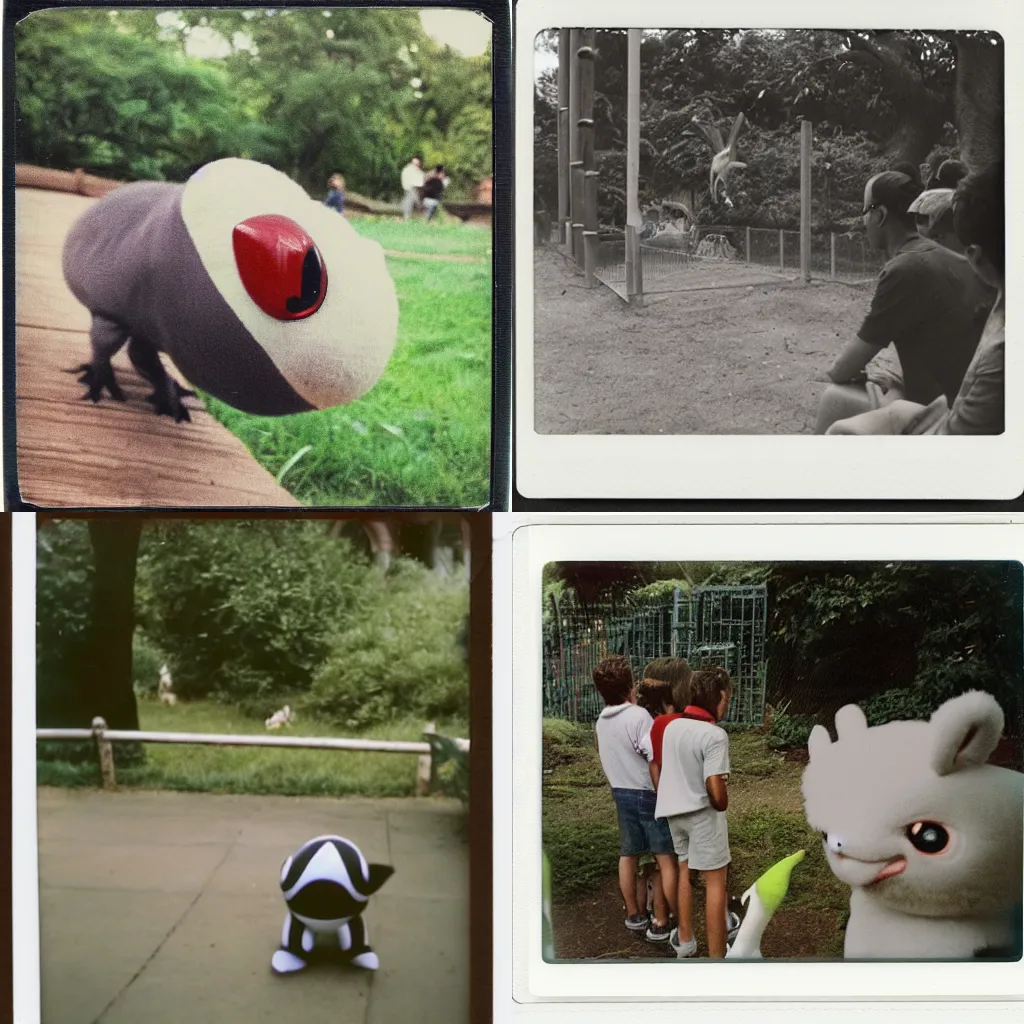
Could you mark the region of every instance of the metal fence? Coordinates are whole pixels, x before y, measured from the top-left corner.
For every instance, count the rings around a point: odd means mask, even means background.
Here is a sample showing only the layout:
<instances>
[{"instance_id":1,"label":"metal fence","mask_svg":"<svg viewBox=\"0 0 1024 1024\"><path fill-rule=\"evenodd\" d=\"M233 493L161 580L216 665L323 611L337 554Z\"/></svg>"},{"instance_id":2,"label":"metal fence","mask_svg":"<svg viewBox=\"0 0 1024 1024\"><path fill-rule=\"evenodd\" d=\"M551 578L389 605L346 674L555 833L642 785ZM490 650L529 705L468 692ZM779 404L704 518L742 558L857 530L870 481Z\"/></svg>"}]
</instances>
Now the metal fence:
<instances>
[{"instance_id":1,"label":"metal fence","mask_svg":"<svg viewBox=\"0 0 1024 1024\"><path fill-rule=\"evenodd\" d=\"M659 234L640 244L644 294L752 285L794 278L800 274L800 233L796 231L723 225L699 225L693 234ZM814 279L857 285L875 282L885 260L884 254L872 250L863 235L838 233L812 234L809 272ZM596 275L600 281L625 299L626 291L625 240L609 232L600 241ZM724 239L732 254L728 257L700 255L700 243L715 235Z\"/></svg>"},{"instance_id":2,"label":"metal fence","mask_svg":"<svg viewBox=\"0 0 1024 1024\"><path fill-rule=\"evenodd\" d=\"M604 705L592 682L592 670L601 659L613 654L625 655L638 679L645 664L656 657L685 657L695 669L710 664L726 668L735 683L734 695L726 721L741 724L758 724L763 720L765 703L767 588L763 585L698 587L688 592L676 588L668 600L585 607L566 600L555 611L549 610L543 625L543 715L581 722L594 722Z\"/></svg>"}]
</instances>

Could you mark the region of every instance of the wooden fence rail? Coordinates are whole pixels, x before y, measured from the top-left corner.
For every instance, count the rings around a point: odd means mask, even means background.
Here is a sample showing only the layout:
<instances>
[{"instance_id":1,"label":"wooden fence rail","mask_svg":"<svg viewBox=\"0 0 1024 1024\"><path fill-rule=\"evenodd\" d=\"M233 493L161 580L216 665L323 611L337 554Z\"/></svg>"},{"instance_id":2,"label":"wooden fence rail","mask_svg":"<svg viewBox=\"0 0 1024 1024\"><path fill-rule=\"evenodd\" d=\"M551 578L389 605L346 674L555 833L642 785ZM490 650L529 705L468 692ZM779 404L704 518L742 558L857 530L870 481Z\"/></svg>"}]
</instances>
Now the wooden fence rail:
<instances>
[{"instance_id":1,"label":"wooden fence rail","mask_svg":"<svg viewBox=\"0 0 1024 1024\"><path fill-rule=\"evenodd\" d=\"M436 780L439 748L431 739L440 738L433 723L429 723L424 730L427 741L397 741L333 737L301 737L277 735L255 735L159 732L108 729L104 719L96 717L91 729L37 728L36 740L75 741L96 741L104 788L117 788L112 744L118 742L165 743L184 743L213 745L369 751L420 755L417 776L417 796L429 795ZM451 742L461 754L468 755L470 743L469 739L455 738Z\"/></svg>"}]
</instances>

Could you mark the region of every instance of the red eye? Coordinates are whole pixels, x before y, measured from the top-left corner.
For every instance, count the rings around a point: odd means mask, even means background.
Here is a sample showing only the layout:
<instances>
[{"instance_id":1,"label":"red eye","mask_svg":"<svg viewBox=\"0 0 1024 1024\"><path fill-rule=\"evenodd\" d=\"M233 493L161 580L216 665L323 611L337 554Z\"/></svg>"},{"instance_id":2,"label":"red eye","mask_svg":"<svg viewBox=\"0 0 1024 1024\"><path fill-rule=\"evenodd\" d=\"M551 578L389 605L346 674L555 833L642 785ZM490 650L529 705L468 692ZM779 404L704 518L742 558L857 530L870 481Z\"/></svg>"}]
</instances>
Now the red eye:
<instances>
[{"instance_id":1,"label":"red eye","mask_svg":"<svg viewBox=\"0 0 1024 1024\"><path fill-rule=\"evenodd\" d=\"M258 307L270 316L283 321L304 319L315 313L324 301L327 285L327 273L322 257L311 236L300 225L281 215L259 215L239 223L233 230L233 249L240 277L249 295Z\"/></svg>"}]
</instances>

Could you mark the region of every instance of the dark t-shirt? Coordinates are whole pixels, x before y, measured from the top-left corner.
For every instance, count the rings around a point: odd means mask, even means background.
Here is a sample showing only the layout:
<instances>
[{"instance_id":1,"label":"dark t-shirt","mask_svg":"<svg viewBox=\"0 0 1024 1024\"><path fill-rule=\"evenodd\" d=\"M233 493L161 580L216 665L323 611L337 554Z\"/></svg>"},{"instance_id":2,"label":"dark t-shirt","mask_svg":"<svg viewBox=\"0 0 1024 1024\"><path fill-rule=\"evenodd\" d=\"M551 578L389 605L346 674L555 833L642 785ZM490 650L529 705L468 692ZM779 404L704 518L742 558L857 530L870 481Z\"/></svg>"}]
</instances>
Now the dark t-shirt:
<instances>
[{"instance_id":1,"label":"dark t-shirt","mask_svg":"<svg viewBox=\"0 0 1024 1024\"><path fill-rule=\"evenodd\" d=\"M426 178L422 187L421 193L424 198L436 199L440 199L445 187L443 178L431 176Z\"/></svg>"},{"instance_id":2,"label":"dark t-shirt","mask_svg":"<svg viewBox=\"0 0 1024 1024\"><path fill-rule=\"evenodd\" d=\"M914 237L904 243L881 272L869 311L857 335L863 341L881 348L893 343L899 356L907 400L927 405L943 394L952 405L976 349L989 311L995 300L995 292L982 283L964 257L926 238Z\"/></svg>"}]
</instances>

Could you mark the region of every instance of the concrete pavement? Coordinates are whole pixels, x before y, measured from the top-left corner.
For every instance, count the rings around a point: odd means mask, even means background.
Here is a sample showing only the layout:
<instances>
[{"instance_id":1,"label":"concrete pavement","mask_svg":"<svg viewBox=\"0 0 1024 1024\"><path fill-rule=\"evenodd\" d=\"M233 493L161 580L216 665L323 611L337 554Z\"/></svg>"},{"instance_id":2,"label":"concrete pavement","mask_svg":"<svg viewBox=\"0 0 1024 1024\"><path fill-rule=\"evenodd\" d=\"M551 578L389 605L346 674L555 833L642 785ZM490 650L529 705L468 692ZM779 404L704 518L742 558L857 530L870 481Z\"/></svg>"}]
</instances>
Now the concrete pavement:
<instances>
[{"instance_id":1,"label":"concrete pavement","mask_svg":"<svg viewBox=\"0 0 1024 1024\"><path fill-rule=\"evenodd\" d=\"M39 789L39 827L42 1024L210 1024L342 1021L354 1024L462 1024L469 1019L468 851L461 808L451 801L401 799L381 800L241 796L143 791ZM279 941L286 908L277 885L282 861L306 839L334 832L356 841L369 860L392 864L397 872L372 899L366 917L370 942L382 961L378 973L327 966L280 978L268 966Z\"/></svg>"}]
</instances>

